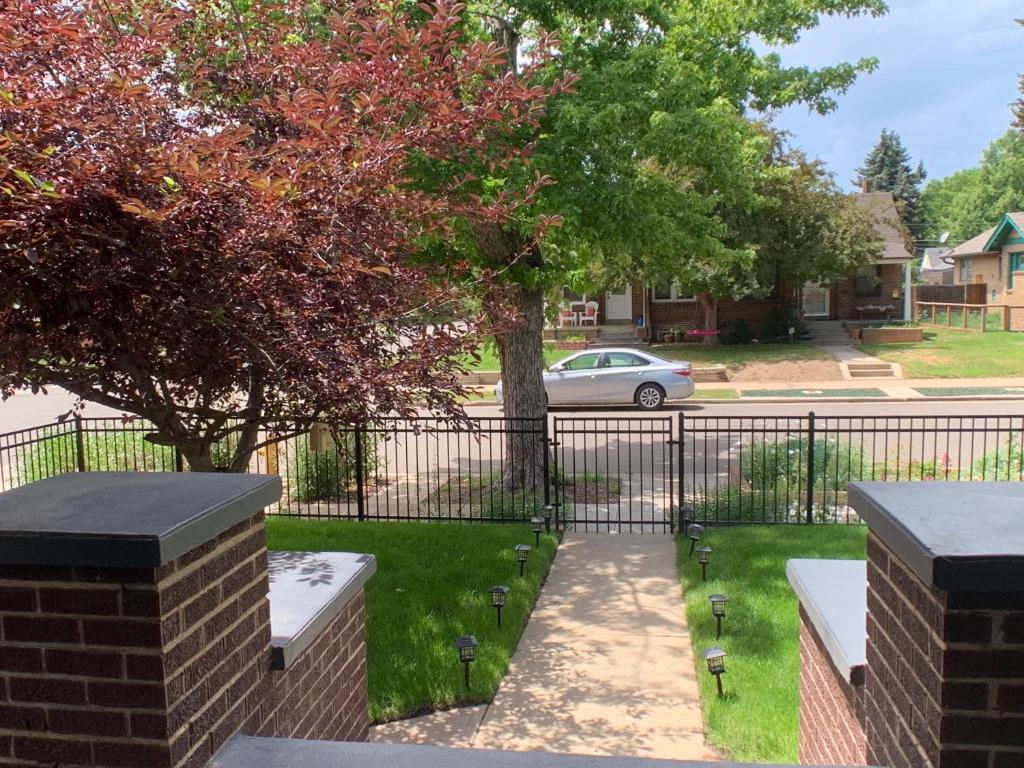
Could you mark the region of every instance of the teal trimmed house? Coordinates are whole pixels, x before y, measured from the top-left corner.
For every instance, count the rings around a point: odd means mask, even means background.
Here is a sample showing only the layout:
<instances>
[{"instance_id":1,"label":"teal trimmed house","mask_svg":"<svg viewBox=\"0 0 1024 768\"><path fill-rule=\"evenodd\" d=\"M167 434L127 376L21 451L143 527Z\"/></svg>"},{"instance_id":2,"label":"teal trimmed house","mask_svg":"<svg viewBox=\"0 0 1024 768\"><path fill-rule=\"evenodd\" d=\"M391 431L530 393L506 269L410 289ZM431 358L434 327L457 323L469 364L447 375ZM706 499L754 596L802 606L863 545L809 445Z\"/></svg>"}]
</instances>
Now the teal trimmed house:
<instances>
[{"instance_id":1,"label":"teal trimmed house","mask_svg":"<svg viewBox=\"0 0 1024 768\"><path fill-rule=\"evenodd\" d=\"M944 257L954 262L954 284L967 284L984 283L987 287L988 303L1024 306L1024 212L1006 213L996 226L963 243Z\"/></svg>"}]
</instances>

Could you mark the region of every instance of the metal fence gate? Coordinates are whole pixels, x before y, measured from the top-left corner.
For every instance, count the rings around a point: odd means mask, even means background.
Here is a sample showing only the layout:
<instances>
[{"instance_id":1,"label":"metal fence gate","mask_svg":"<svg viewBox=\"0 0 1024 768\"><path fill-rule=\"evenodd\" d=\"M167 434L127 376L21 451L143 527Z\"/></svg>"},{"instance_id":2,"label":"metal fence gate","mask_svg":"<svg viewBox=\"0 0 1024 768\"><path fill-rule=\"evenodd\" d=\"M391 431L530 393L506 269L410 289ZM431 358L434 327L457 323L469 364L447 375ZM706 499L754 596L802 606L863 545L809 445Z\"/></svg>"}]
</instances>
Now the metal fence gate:
<instances>
[{"instance_id":1,"label":"metal fence gate","mask_svg":"<svg viewBox=\"0 0 1024 768\"><path fill-rule=\"evenodd\" d=\"M676 455L677 445L674 417L563 417L555 416L552 433L554 498L562 527L569 530L633 533L670 533L674 531L673 508L677 501Z\"/></svg>"}]
</instances>

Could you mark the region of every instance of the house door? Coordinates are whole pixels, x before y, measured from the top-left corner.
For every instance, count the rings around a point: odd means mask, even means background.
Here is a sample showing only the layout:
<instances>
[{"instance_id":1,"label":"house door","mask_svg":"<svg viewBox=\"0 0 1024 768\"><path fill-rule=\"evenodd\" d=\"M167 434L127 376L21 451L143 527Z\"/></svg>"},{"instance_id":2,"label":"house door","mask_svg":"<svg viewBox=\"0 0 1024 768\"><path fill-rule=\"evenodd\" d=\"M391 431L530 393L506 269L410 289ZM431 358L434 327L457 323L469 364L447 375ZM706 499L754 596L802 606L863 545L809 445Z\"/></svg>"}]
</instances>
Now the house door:
<instances>
[{"instance_id":1,"label":"house door","mask_svg":"<svg viewBox=\"0 0 1024 768\"><path fill-rule=\"evenodd\" d=\"M631 286L627 285L622 288L613 288L606 291L605 298L605 322L622 321L632 321Z\"/></svg>"},{"instance_id":2,"label":"house door","mask_svg":"<svg viewBox=\"0 0 1024 768\"><path fill-rule=\"evenodd\" d=\"M802 292L802 308L804 317L813 318L827 318L830 314L830 287L814 282L806 282Z\"/></svg>"}]
</instances>

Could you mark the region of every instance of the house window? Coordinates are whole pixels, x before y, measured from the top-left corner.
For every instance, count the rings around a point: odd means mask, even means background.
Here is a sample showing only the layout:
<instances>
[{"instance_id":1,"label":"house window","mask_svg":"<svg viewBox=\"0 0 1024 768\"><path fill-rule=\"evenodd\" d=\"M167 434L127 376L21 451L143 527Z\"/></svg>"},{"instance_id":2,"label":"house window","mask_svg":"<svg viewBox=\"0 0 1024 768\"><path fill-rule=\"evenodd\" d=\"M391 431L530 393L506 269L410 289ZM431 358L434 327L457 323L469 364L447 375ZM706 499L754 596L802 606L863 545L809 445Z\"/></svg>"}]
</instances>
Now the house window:
<instances>
[{"instance_id":1,"label":"house window","mask_svg":"<svg viewBox=\"0 0 1024 768\"><path fill-rule=\"evenodd\" d=\"M677 301L680 302L694 302L696 299L694 294L681 289L676 283L669 284L655 285L653 289L653 293L654 301L659 302Z\"/></svg>"},{"instance_id":2,"label":"house window","mask_svg":"<svg viewBox=\"0 0 1024 768\"><path fill-rule=\"evenodd\" d=\"M963 258L960 262L960 282L965 283L970 281L972 273L972 267L970 258Z\"/></svg>"},{"instance_id":3,"label":"house window","mask_svg":"<svg viewBox=\"0 0 1024 768\"><path fill-rule=\"evenodd\" d=\"M562 293L564 300L568 303L577 303L586 301L586 295L578 293L568 286L564 286Z\"/></svg>"},{"instance_id":4,"label":"house window","mask_svg":"<svg viewBox=\"0 0 1024 768\"><path fill-rule=\"evenodd\" d=\"M854 293L856 298L880 298L882 288L880 276L880 267L877 265L866 265L858 268L854 280Z\"/></svg>"}]
</instances>

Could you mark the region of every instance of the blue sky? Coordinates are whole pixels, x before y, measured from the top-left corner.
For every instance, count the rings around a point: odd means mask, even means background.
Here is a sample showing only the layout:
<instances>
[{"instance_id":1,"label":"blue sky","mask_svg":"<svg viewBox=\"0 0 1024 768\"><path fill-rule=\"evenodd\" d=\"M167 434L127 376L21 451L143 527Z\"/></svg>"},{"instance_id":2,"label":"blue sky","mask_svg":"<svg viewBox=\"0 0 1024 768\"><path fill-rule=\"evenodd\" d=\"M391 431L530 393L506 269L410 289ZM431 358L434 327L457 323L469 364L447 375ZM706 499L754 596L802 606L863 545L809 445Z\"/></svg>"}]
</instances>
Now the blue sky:
<instances>
[{"instance_id":1,"label":"blue sky","mask_svg":"<svg viewBox=\"0 0 1024 768\"><path fill-rule=\"evenodd\" d=\"M898 131L915 162L923 159L929 178L940 178L965 167L976 165L984 148L1008 129L1011 118L1008 105L1017 97L1017 76L1024 71L1024 29L1013 22L1024 15L1024 7L1019 0L889 0L890 13L880 18L826 19L819 28L807 32L798 44L779 51L786 65L820 66L874 55L880 60L876 72L863 76L839 101L839 110L825 117L809 113L803 106L779 112L776 125L793 133L793 143L826 162L843 188L851 188L854 171L877 140L882 127Z\"/></svg>"}]
</instances>

